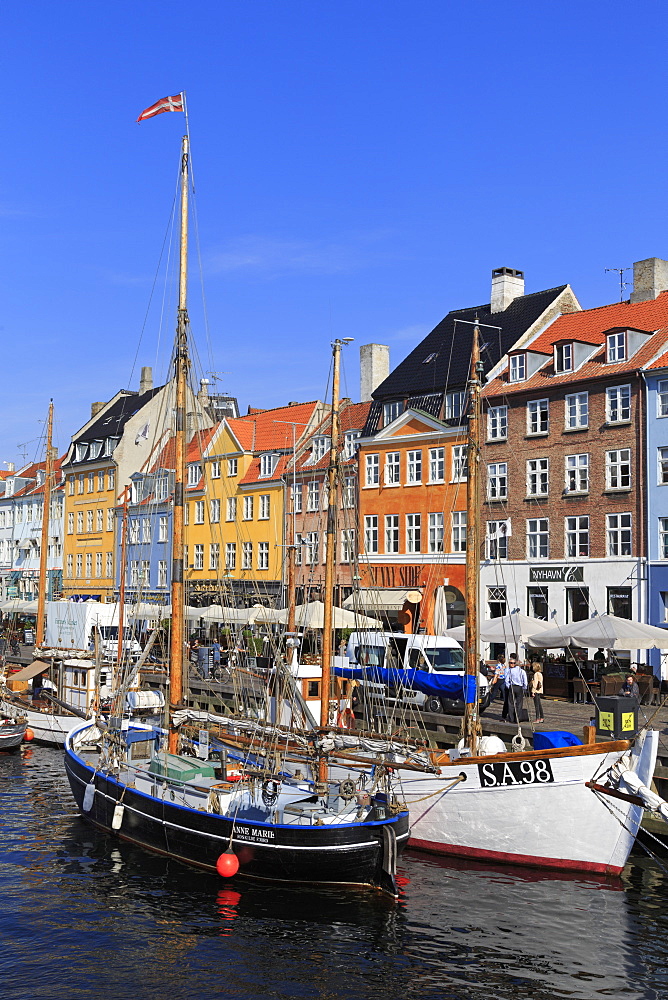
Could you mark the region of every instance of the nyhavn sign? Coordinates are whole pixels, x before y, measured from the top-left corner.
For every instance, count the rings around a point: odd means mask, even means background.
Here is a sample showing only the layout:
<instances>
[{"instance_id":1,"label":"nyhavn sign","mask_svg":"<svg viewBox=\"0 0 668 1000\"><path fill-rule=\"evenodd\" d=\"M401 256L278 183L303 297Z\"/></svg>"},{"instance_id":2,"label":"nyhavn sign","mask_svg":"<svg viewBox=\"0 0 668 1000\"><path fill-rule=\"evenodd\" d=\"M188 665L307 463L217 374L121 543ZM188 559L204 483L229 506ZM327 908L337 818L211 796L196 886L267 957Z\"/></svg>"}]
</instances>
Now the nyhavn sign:
<instances>
[{"instance_id":1,"label":"nyhavn sign","mask_svg":"<svg viewBox=\"0 0 668 1000\"><path fill-rule=\"evenodd\" d=\"M530 582L546 583L551 582L560 583L583 582L584 579L582 566L556 565L558 566L552 566L530 567Z\"/></svg>"}]
</instances>

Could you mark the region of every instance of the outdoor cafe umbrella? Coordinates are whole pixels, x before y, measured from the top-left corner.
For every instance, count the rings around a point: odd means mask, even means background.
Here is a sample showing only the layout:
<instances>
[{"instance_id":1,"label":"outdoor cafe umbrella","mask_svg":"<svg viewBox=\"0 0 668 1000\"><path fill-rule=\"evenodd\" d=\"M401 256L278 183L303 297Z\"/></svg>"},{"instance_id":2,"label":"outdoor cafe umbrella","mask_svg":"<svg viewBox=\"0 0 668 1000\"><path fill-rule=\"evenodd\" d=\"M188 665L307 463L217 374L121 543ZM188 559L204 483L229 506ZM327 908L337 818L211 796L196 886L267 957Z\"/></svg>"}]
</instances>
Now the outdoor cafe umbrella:
<instances>
[{"instance_id":1,"label":"outdoor cafe umbrella","mask_svg":"<svg viewBox=\"0 0 668 1000\"><path fill-rule=\"evenodd\" d=\"M495 642L513 645L527 641L528 636L550 628L550 623L540 619L535 619L518 612L514 612L501 617L485 620L479 623L479 637L482 642L488 643ZM446 635L458 641L465 641L465 626L461 625L446 631Z\"/></svg>"},{"instance_id":2,"label":"outdoor cafe umbrella","mask_svg":"<svg viewBox=\"0 0 668 1000\"><path fill-rule=\"evenodd\" d=\"M201 610L201 618L208 622L224 622L232 624L253 624L257 622L273 622L280 621L280 612L256 603L252 608L240 608L226 607L219 605L213 605Z\"/></svg>"},{"instance_id":3,"label":"outdoor cafe umbrella","mask_svg":"<svg viewBox=\"0 0 668 1000\"><path fill-rule=\"evenodd\" d=\"M655 648L668 649L668 630L617 617L609 614L602 614L583 621L572 622L567 625L539 632L529 637L530 646L544 648L560 648L570 646L630 650Z\"/></svg>"},{"instance_id":4,"label":"outdoor cafe umbrella","mask_svg":"<svg viewBox=\"0 0 668 1000\"><path fill-rule=\"evenodd\" d=\"M368 629L382 629L382 623L376 619L337 607L332 607L332 628L337 629L347 628ZM295 607L295 626L301 628L320 629L324 628L324 604L320 601L315 601ZM285 625L288 619L288 610L285 609L277 613L277 620Z\"/></svg>"}]
</instances>

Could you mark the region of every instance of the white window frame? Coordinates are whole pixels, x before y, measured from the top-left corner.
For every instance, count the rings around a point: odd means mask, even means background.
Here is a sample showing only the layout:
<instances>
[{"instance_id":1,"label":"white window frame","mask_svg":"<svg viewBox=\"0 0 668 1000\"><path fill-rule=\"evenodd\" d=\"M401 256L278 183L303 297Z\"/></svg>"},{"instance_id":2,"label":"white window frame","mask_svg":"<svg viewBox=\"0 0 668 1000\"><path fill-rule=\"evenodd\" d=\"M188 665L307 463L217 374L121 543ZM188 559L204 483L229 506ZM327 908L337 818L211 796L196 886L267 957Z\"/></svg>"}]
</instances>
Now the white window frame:
<instances>
[{"instance_id":1,"label":"white window frame","mask_svg":"<svg viewBox=\"0 0 668 1000\"><path fill-rule=\"evenodd\" d=\"M306 512L315 512L319 510L320 500L320 480L312 480L307 483L307 495Z\"/></svg>"},{"instance_id":2,"label":"white window frame","mask_svg":"<svg viewBox=\"0 0 668 1000\"><path fill-rule=\"evenodd\" d=\"M445 399L445 420L461 420L465 407L465 391L461 390L452 392L446 392Z\"/></svg>"},{"instance_id":3,"label":"white window frame","mask_svg":"<svg viewBox=\"0 0 668 1000\"><path fill-rule=\"evenodd\" d=\"M626 331L616 331L606 335L606 359L608 364L618 363L627 359L627 340Z\"/></svg>"},{"instance_id":4,"label":"white window frame","mask_svg":"<svg viewBox=\"0 0 668 1000\"><path fill-rule=\"evenodd\" d=\"M564 518L565 544L565 558L578 558L589 557L591 552L590 535L590 526L589 517L585 515L571 515Z\"/></svg>"},{"instance_id":5,"label":"white window frame","mask_svg":"<svg viewBox=\"0 0 668 1000\"><path fill-rule=\"evenodd\" d=\"M243 515L242 520L247 521L252 521L254 518L254 495L247 495L243 497Z\"/></svg>"},{"instance_id":6,"label":"white window frame","mask_svg":"<svg viewBox=\"0 0 668 1000\"><path fill-rule=\"evenodd\" d=\"M357 448L356 442L361 436L361 430L351 430L344 433L343 461L352 459L355 455Z\"/></svg>"},{"instance_id":7,"label":"white window frame","mask_svg":"<svg viewBox=\"0 0 668 1000\"><path fill-rule=\"evenodd\" d=\"M526 520L526 547L527 559L549 559L550 553L549 518L531 518Z\"/></svg>"},{"instance_id":8,"label":"white window frame","mask_svg":"<svg viewBox=\"0 0 668 1000\"><path fill-rule=\"evenodd\" d=\"M504 560L508 558L508 541L509 533L507 529L509 522L507 519L488 521L486 525L485 547L486 551L486 558L493 561L500 560ZM501 525L506 525L505 530L501 530Z\"/></svg>"},{"instance_id":9,"label":"white window frame","mask_svg":"<svg viewBox=\"0 0 668 1000\"><path fill-rule=\"evenodd\" d=\"M508 464L505 462L489 463L487 467L487 501L499 501L507 499L508 495Z\"/></svg>"},{"instance_id":10,"label":"white window frame","mask_svg":"<svg viewBox=\"0 0 668 1000\"><path fill-rule=\"evenodd\" d=\"M194 506L194 524L205 524L205 504L204 500L196 500Z\"/></svg>"},{"instance_id":11,"label":"white window frame","mask_svg":"<svg viewBox=\"0 0 668 1000\"><path fill-rule=\"evenodd\" d=\"M668 379L667 379L657 381L657 418L668 417Z\"/></svg>"},{"instance_id":12,"label":"white window frame","mask_svg":"<svg viewBox=\"0 0 668 1000\"><path fill-rule=\"evenodd\" d=\"M467 531L467 511L453 511L451 515L452 552L461 554L466 552ZM430 536L430 552L431 550L431 538Z\"/></svg>"},{"instance_id":13,"label":"white window frame","mask_svg":"<svg viewBox=\"0 0 668 1000\"><path fill-rule=\"evenodd\" d=\"M545 457L526 460L526 485L528 497L545 497L549 495L549 458Z\"/></svg>"},{"instance_id":14,"label":"white window frame","mask_svg":"<svg viewBox=\"0 0 668 1000\"><path fill-rule=\"evenodd\" d=\"M613 386L606 388L606 422L610 424L625 423L629 423L631 419L631 384Z\"/></svg>"},{"instance_id":15,"label":"white window frame","mask_svg":"<svg viewBox=\"0 0 668 1000\"><path fill-rule=\"evenodd\" d=\"M658 557L663 560L668 560L668 517L658 517L658 538L659 542Z\"/></svg>"},{"instance_id":16,"label":"white window frame","mask_svg":"<svg viewBox=\"0 0 668 1000\"><path fill-rule=\"evenodd\" d=\"M657 461L658 485L668 485L668 447L657 447Z\"/></svg>"},{"instance_id":17,"label":"white window frame","mask_svg":"<svg viewBox=\"0 0 668 1000\"><path fill-rule=\"evenodd\" d=\"M209 571L216 571L219 569L220 561L220 543L216 542L209 544Z\"/></svg>"},{"instance_id":18,"label":"white window frame","mask_svg":"<svg viewBox=\"0 0 668 1000\"><path fill-rule=\"evenodd\" d=\"M168 528L168 515L162 515L159 517L158 532L158 542L167 542L169 537Z\"/></svg>"},{"instance_id":19,"label":"white window frame","mask_svg":"<svg viewBox=\"0 0 668 1000\"><path fill-rule=\"evenodd\" d=\"M366 515L364 518L364 542L366 554L377 554L379 550L378 527L379 515Z\"/></svg>"},{"instance_id":20,"label":"white window frame","mask_svg":"<svg viewBox=\"0 0 668 1000\"><path fill-rule=\"evenodd\" d=\"M589 453L580 453L565 456L565 490L569 493L575 493L584 494L589 492Z\"/></svg>"},{"instance_id":21,"label":"white window frame","mask_svg":"<svg viewBox=\"0 0 668 1000\"><path fill-rule=\"evenodd\" d=\"M292 512L296 514L302 513L303 503L303 493L302 484L297 484L290 487L290 495L292 503Z\"/></svg>"},{"instance_id":22,"label":"white window frame","mask_svg":"<svg viewBox=\"0 0 668 1000\"><path fill-rule=\"evenodd\" d=\"M445 482L445 447L429 448L429 484Z\"/></svg>"},{"instance_id":23,"label":"white window frame","mask_svg":"<svg viewBox=\"0 0 668 1000\"><path fill-rule=\"evenodd\" d=\"M529 400L526 405L526 429L527 436L536 436L547 435L549 432L549 399Z\"/></svg>"},{"instance_id":24,"label":"white window frame","mask_svg":"<svg viewBox=\"0 0 668 1000\"><path fill-rule=\"evenodd\" d=\"M342 529L340 543L341 559L341 563L346 564L353 562L355 557L355 529Z\"/></svg>"},{"instance_id":25,"label":"white window frame","mask_svg":"<svg viewBox=\"0 0 668 1000\"><path fill-rule=\"evenodd\" d=\"M568 430L589 428L588 391L569 394L565 395L565 428Z\"/></svg>"},{"instance_id":26,"label":"white window frame","mask_svg":"<svg viewBox=\"0 0 668 1000\"><path fill-rule=\"evenodd\" d=\"M196 486L200 481L202 477L202 467L200 463L195 463L188 466L188 477L187 482L188 486Z\"/></svg>"},{"instance_id":27,"label":"white window frame","mask_svg":"<svg viewBox=\"0 0 668 1000\"><path fill-rule=\"evenodd\" d=\"M268 520L270 517L270 494L263 494L259 496L259 507L258 520Z\"/></svg>"},{"instance_id":28,"label":"white window frame","mask_svg":"<svg viewBox=\"0 0 668 1000\"><path fill-rule=\"evenodd\" d=\"M350 509L355 507L356 496L355 498L356 490L355 491L356 482L355 477L345 477L342 499L342 507L345 509Z\"/></svg>"},{"instance_id":29,"label":"white window frame","mask_svg":"<svg viewBox=\"0 0 668 1000\"><path fill-rule=\"evenodd\" d=\"M632 534L632 515L630 512L606 514L606 553L608 557L631 556L633 552L632 545L633 541Z\"/></svg>"},{"instance_id":30,"label":"white window frame","mask_svg":"<svg viewBox=\"0 0 668 1000\"><path fill-rule=\"evenodd\" d=\"M210 464L210 479L217 479L221 477L221 465L220 460L212 460Z\"/></svg>"},{"instance_id":31,"label":"white window frame","mask_svg":"<svg viewBox=\"0 0 668 1000\"><path fill-rule=\"evenodd\" d=\"M452 458L452 474L451 483L462 483L467 481L468 477L468 449L467 445L454 445L452 448L451 460Z\"/></svg>"},{"instance_id":32,"label":"white window frame","mask_svg":"<svg viewBox=\"0 0 668 1000\"><path fill-rule=\"evenodd\" d=\"M242 542L242 570L253 570L253 543L249 541Z\"/></svg>"},{"instance_id":33,"label":"white window frame","mask_svg":"<svg viewBox=\"0 0 668 1000\"><path fill-rule=\"evenodd\" d=\"M380 481L380 476L379 453L365 454L365 487L372 487L378 486Z\"/></svg>"},{"instance_id":34,"label":"white window frame","mask_svg":"<svg viewBox=\"0 0 668 1000\"><path fill-rule=\"evenodd\" d=\"M401 485L400 472L400 452L389 452L385 454L384 473L384 485L388 487L395 487Z\"/></svg>"},{"instance_id":35,"label":"white window frame","mask_svg":"<svg viewBox=\"0 0 668 1000\"><path fill-rule=\"evenodd\" d=\"M383 404L383 427L387 427L391 423L403 412L403 401L395 401Z\"/></svg>"},{"instance_id":36,"label":"white window frame","mask_svg":"<svg viewBox=\"0 0 668 1000\"><path fill-rule=\"evenodd\" d=\"M409 450L407 453L407 480L406 485L422 485L422 452L420 448L416 450Z\"/></svg>"},{"instance_id":37,"label":"white window frame","mask_svg":"<svg viewBox=\"0 0 668 1000\"><path fill-rule=\"evenodd\" d=\"M558 344L554 346L554 361L555 373L560 374L574 371L574 357L573 342Z\"/></svg>"},{"instance_id":38,"label":"white window frame","mask_svg":"<svg viewBox=\"0 0 668 1000\"><path fill-rule=\"evenodd\" d=\"M198 543L194 545L194 555L193 570L203 570L204 566L204 543Z\"/></svg>"},{"instance_id":39,"label":"white window frame","mask_svg":"<svg viewBox=\"0 0 668 1000\"><path fill-rule=\"evenodd\" d=\"M217 498L211 498L209 502L209 519L211 524L220 523L221 505L221 501Z\"/></svg>"},{"instance_id":40,"label":"white window frame","mask_svg":"<svg viewBox=\"0 0 668 1000\"><path fill-rule=\"evenodd\" d=\"M508 405L488 406L487 415L487 437L489 441L507 440L508 424Z\"/></svg>"},{"instance_id":41,"label":"white window frame","mask_svg":"<svg viewBox=\"0 0 668 1000\"><path fill-rule=\"evenodd\" d=\"M511 355L509 359L509 382L514 383L525 381L527 368L526 357L525 353Z\"/></svg>"},{"instance_id":42,"label":"white window frame","mask_svg":"<svg viewBox=\"0 0 668 1000\"><path fill-rule=\"evenodd\" d=\"M384 550L386 554L398 554L400 551L400 527L398 514L385 515L385 548Z\"/></svg>"},{"instance_id":43,"label":"white window frame","mask_svg":"<svg viewBox=\"0 0 668 1000\"><path fill-rule=\"evenodd\" d=\"M410 554L418 554L422 552L421 539L421 532L422 522L420 513L410 513L405 515L406 531L406 552Z\"/></svg>"},{"instance_id":44,"label":"white window frame","mask_svg":"<svg viewBox=\"0 0 668 1000\"><path fill-rule=\"evenodd\" d=\"M260 456L259 479L265 479L270 478L273 474L277 466L279 455L272 453L265 453Z\"/></svg>"},{"instance_id":45,"label":"white window frame","mask_svg":"<svg viewBox=\"0 0 668 1000\"><path fill-rule=\"evenodd\" d=\"M236 570L236 542L227 542L225 546L225 570L230 572Z\"/></svg>"},{"instance_id":46,"label":"white window frame","mask_svg":"<svg viewBox=\"0 0 668 1000\"><path fill-rule=\"evenodd\" d=\"M627 491L631 489L632 482L631 475L631 448L626 449L617 449L610 451L606 451L606 490L611 491Z\"/></svg>"},{"instance_id":47,"label":"white window frame","mask_svg":"<svg viewBox=\"0 0 668 1000\"><path fill-rule=\"evenodd\" d=\"M237 513L237 497L233 496L227 498L226 505L226 522L232 522L236 521Z\"/></svg>"},{"instance_id":48,"label":"white window frame","mask_svg":"<svg viewBox=\"0 0 668 1000\"><path fill-rule=\"evenodd\" d=\"M238 474L238 460L235 456L235 458L227 458L227 477L236 477Z\"/></svg>"}]
</instances>

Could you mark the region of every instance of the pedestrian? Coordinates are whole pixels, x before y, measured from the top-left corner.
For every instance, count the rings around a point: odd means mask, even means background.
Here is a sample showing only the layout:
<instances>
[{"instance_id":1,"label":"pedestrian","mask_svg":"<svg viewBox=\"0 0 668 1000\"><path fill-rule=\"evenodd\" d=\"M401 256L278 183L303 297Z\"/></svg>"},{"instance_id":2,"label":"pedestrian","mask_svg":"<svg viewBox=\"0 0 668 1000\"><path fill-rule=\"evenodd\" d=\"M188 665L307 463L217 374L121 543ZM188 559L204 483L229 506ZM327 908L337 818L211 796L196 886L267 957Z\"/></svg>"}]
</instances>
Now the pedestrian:
<instances>
[{"instance_id":1,"label":"pedestrian","mask_svg":"<svg viewBox=\"0 0 668 1000\"><path fill-rule=\"evenodd\" d=\"M505 655L500 654L491 669L490 688L490 705L495 699L500 698L504 702L505 688L504 676L506 669Z\"/></svg>"},{"instance_id":2,"label":"pedestrian","mask_svg":"<svg viewBox=\"0 0 668 1000\"><path fill-rule=\"evenodd\" d=\"M542 723L545 721L540 696L544 693L543 682L543 676L540 661L534 660L531 664L531 679L529 688L529 692L533 698L536 716L535 723Z\"/></svg>"},{"instance_id":3,"label":"pedestrian","mask_svg":"<svg viewBox=\"0 0 668 1000\"><path fill-rule=\"evenodd\" d=\"M203 679L208 679L209 675L209 648L198 643L197 646L197 655L198 669Z\"/></svg>"},{"instance_id":4,"label":"pedestrian","mask_svg":"<svg viewBox=\"0 0 668 1000\"><path fill-rule=\"evenodd\" d=\"M619 691L619 696L628 697L633 697L639 700L640 693L638 685L633 674L629 673L626 678Z\"/></svg>"},{"instance_id":5,"label":"pedestrian","mask_svg":"<svg viewBox=\"0 0 668 1000\"><path fill-rule=\"evenodd\" d=\"M214 667L220 665L221 659L221 648L219 643L216 639L212 644L213 657L213 661Z\"/></svg>"},{"instance_id":6,"label":"pedestrian","mask_svg":"<svg viewBox=\"0 0 668 1000\"><path fill-rule=\"evenodd\" d=\"M523 704L524 696L528 687L528 682L526 672L515 660L513 665L508 667L505 672L506 700L504 706L505 718L512 723L529 722L528 712Z\"/></svg>"}]
</instances>

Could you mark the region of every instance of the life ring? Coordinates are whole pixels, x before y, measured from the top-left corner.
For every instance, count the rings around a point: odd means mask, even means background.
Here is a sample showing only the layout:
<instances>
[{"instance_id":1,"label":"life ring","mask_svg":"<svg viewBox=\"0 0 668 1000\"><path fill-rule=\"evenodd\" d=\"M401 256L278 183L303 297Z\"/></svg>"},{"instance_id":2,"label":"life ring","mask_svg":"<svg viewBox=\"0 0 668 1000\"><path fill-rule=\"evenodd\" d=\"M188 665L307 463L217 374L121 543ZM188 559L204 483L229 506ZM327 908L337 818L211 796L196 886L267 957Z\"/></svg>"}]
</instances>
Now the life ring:
<instances>
[{"instance_id":1,"label":"life ring","mask_svg":"<svg viewBox=\"0 0 668 1000\"><path fill-rule=\"evenodd\" d=\"M356 722L354 713L351 708L346 708L339 712L337 718L337 727L348 730L355 728L355 722Z\"/></svg>"}]
</instances>

